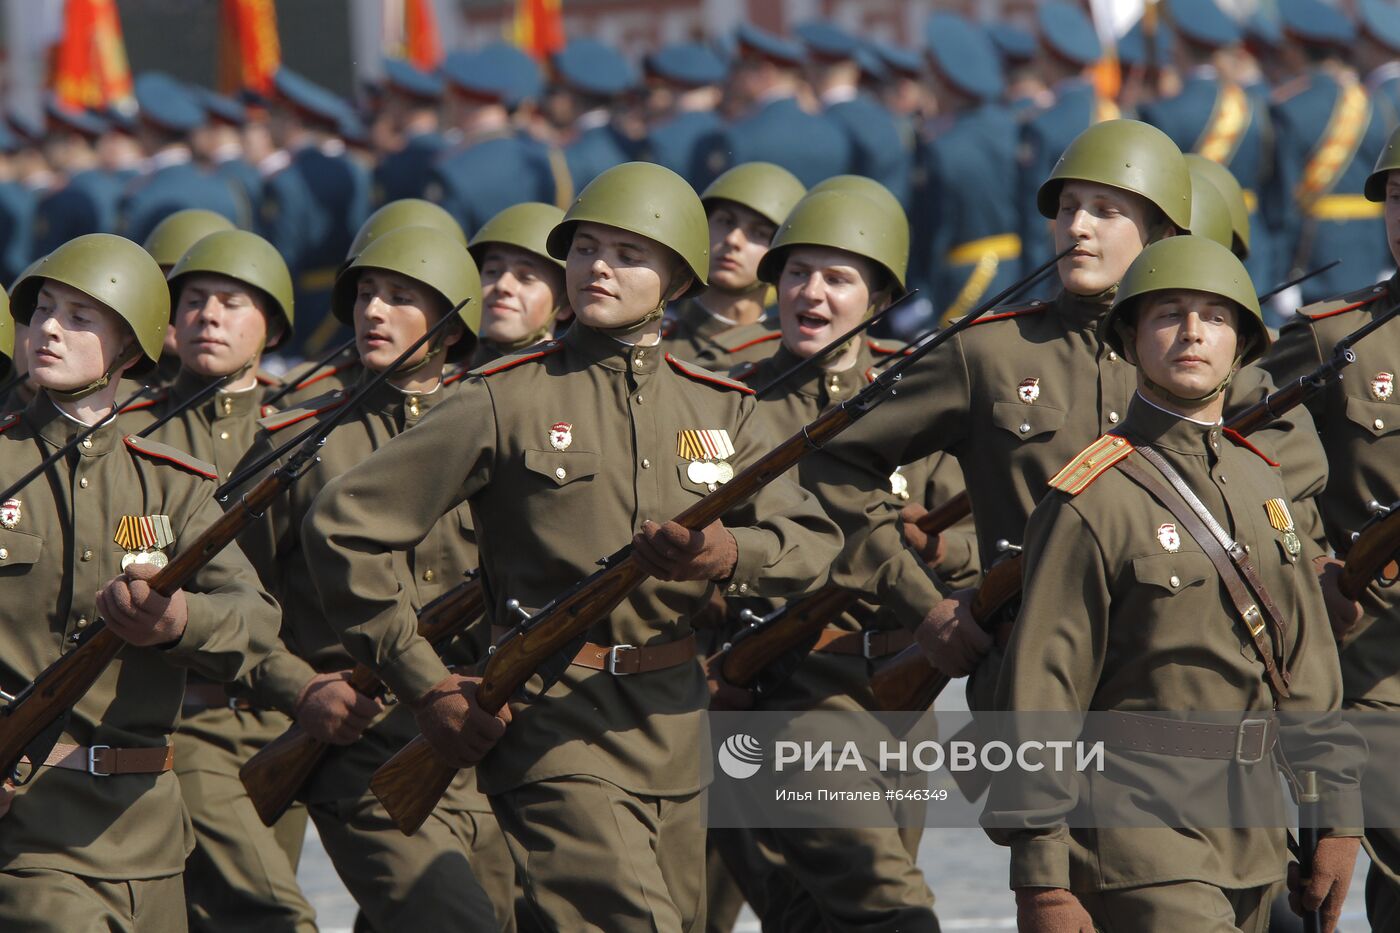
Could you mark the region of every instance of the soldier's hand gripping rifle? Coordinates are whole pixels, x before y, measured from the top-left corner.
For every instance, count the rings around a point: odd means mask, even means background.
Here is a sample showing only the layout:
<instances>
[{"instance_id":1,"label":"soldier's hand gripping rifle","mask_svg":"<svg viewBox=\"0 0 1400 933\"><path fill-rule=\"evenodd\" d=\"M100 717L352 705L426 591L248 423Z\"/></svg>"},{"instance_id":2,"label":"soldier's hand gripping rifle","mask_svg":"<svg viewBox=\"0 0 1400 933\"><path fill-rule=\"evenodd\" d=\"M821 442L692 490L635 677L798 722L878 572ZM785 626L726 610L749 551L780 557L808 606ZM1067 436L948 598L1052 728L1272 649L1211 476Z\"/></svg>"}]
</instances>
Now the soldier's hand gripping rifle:
<instances>
[{"instance_id":1,"label":"soldier's hand gripping rifle","mask_svg":"<svg viewBox=\"0 0 1400 933\"><path fill-rule=\"evenodd\" d=\"M268 827L280 819L332 746L311 736L294 721L283 733L248 759L240 769L239 776L259 817ZM444 645L478 619L484 611L484 595L478 571L471 571L467 579L421 608L417 615L417 633L434 646ZM372 668L357 663L349 675L348 684L360 694L376 700L387 690Z\"/></svg>"},{"instance_id":2,"label":"soldier's hand gripping rifle","mask_svg":"<svg viewBox=\"0 0 1400 933\"><path fill-rule=\"evenodd\" d=\"M126 644L99 619L84 631L71 650L38 674L33 681L0 708L0 777L14 774L22 758L42 763L60 736L68 711L85 695ZM287 462L260 482L188 547L179 553L149 581L151 589L167 597L186 585L209 561L239 536L285 489L297 481L313 464L318 447L354 405L347 405L322 423ZM465 300L404 352L393 364L364 384L354 397L356 401L391 375L424 344L455 320Z\"/></svg>"},{"instance_id":3,"label":"soldier's hand gripping rifle","mask_svg":"<svg viewBox=\"0 0 1400 933\"><path fill-rule=\"evenodd\" d=\"M1349 599L1358 602L1373 580L1382 588L1391 587L1400 577L1400 563L1396 563L1400 550L1400 501L1386 506L1371 502L1373 517L1354 535L1338 580L1338 590Z\"/></svg>"},{"instance_id":4,"label":"soldier's hand gripping rifle","mask_svg":"<svg viewBox=\"0 0 1400 933\"><path fill-rule=\"evenodd\" d=\"M1226 420L1225 427L1245 436L1272 422L1309 399L1356 359L1353 345L1400 314L1400 305L1338 340L1331 357L1309 373L1284 386ZM872 676L871 685L879 707L888 711L926 709L950 681L929 664L920 647L915 644L895 655ZM1396 519L1382 532L1378 523L1365 547L1353 546L1352 553L1358 557L1354 568L1350 553L1342 579L1342 591L1353 599L1400 548L1400 519ZM972 614L981 625L990 621L995 610L1020 593L1021 561L1019 557L995 564L983 577ZM979 616L975 606L991 607L993 612ZM1353 593L1346 588L1349 570L1353 586L1360 585ZM1382 550L1385 558L1374 562Z\"/></svg>"},{"instance_id":5,"label":"soldier's hand gripping rifle","mask_svg":"<svg viewBox=\"0 0 1400 933\"><path fill-rule=\"evenodd\" d=\"M476 694L476 703L493 715L537 672L569 654L569 650L647 578L628 546L603 561L605 567L553 599L530 618L514 626L497 642L487 661ZM734 479L695 503L673 520L691 530L705 528L791 468L811 451L820 448L897 391L903 372L937 346L941 345L1024 285L1028 278L1012 285L893 364L857 395L830 409L736 475ZM424 822L458 771L443 761L420 735L375 772L370 787L403 833L412 834ZM1046 269L1069 252L1068 248L1041 267Z\"/></svg>"}]
</instances>

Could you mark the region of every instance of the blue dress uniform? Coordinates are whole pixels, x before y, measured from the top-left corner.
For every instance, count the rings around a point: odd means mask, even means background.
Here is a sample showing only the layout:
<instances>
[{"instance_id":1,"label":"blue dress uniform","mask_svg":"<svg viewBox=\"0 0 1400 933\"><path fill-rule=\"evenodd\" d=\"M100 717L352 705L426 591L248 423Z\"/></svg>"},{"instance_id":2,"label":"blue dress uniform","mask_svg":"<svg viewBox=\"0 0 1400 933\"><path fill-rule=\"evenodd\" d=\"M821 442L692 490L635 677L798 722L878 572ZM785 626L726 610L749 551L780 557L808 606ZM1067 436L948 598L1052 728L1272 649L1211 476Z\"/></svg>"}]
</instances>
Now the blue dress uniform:
<instances>
[{"instance_id":1,"label":"blue dress uniform","mask_svg":"<svg viewBox=\"0 0 1400 933\"><path fill-rule=\"evenodd\" d=\"M713 109L700 110L680 110L651 129L645 145L645 155L647 159L669 168L686 179L696 191L702 191L727 167L730 144L725 123ZM663 47L646 57L644 65L648 78L671 86L679 93L722 85L727 75L726 63L706 45L699 43L678 43Z\"/></svg>"},{"instance_id":2,"label":"blue dress uniform","mask_svg":"<svg viewBox=\"0 0 1400 933\"><path fill-rule=\"evenodd\" d=\"M985 26L987 34L998 54L1004 75L1009 75L1017 69L1023 69L1032 64L1036 51L1036 40L1032 34L1016 25L1005 21L992 21ZM1041 108L1045 101L1037 96L1019 92L1010 94L1005 101L1013 116L1019 123L1028 119Z\"/></svg>"},{"instance_id":3,"label":"blue dress uniform","mask_svg":"<svg viewBox=\"0 0 1400 933\"><path fill-rule=\"evenodd\" d=\"M293 270L299 326L296 345L289 350L312 356L334 339L336 327L321 325L334 319L327 316L330 291L337 268L344 260L354 236L369 214L370 179L368 171L348 156L338 138L323 146L306 145L291 153L288 165L265 180L260 233L277 247ZM312 126L331 134L340 130L345 108L336 96L286 68L280 68L273 82L278 96Z\"/></svg>"},{"instance_id":4,"label":"blue dress uniform","mask_svg":"<svg viewBox=\"0 0 1400 933\"><path fill-rule=\"evenodd\" d=\"M125 194L120 209L122 235L142 243L158 222L170 214L185 208L203 208L225 216L237 225L246 227L250 221L247 210L228 183L194 165L187 147L171 147L151 156L148 173L132 182ZM208 117L192 93L175 79L163 74L149 72L136 77L134 89L141 120L173 136L182 136L201 126Z\"/></svg>"},{"instance_id":5,"label":"blue dress uniform","mask_svg":"<svg viewBox=\"0 0 1400 933\"><path fill-rule=\"evenodd\" d=\"M385 155L380 161L373 172L374 201L377 205L405 198L422 197L430 171L447 145L440 132L418 132L406 138L402 149ZM387 59L384 64L385 92L401 95L421 107L433 107L441 100L443 89L441 78L424 73L407 62L396 59Z\"/></svg>"},{"instance_id":6,"label":"blue dress uniform","mask_svg":"<svg viewBox=\"0 0 1400 933\"><path fill-rule=\"evenodd\" d=\"M1400 121L1400 9L1385 0L1356 0L1357 24L1368 37L1391 53L1391 59L1378 67L1365 76L1366 86L1378 106L1387 109L1387 125L1393 127Z\"/></svg>"},{"instance_id":7,"label":"blue dress uniform","mask_svg":"<svg viewBox=\"0 0 1400 933\"><path fill-rule=\"evenodd\" d=\"M1301 284L1303 303L1310 303L1372 281L1394 266L1386 241L1381 206L1364 197L1364 183L1386 142L1387 127L1364 88L1356 80L1341 80L1322 68L1312 67L1302 78L1276 95L1272 116L1276 132L1277 172L1262 207L1278 234L1275 246L1275 272L1281 276L1298 275L1338 258L1342 264ZM1321 0L1283 0L1279 5L1281 24L1294 41L1337 49L1340 56L1355 37L1351 23Z\"/></svg>"},{"instance_id":8,"label":"blue dress uniform","mask_svg":"<svg viewBox=\"0 0 1400 933\"><path fill-rule=\"evenodd\" d=\"M575 139L563 149L575 192L580 191L599 174L621 163L636 160L640 155L641 146L624 135L613 122L609 107L614 100L637 86L637 76L632 68L615 50L596 40L581 37L572 41L552 59L556 78L562 86L581 95L602 102L599 106L580 115L574 127L580 131Z\"/></svg>"},{"instance_id":9,"label":"blue dress uniform","mask_svg":"<svg viewBox=\"0 0 1400 933\"><path fill-rule=\"evenodd\" d=\"M911 203L911 163L901 145L902 140L893 116L881 103L853 86L822 95L823 114L846 133L851 151L850 172L874 179L890 190L907 210ZM853 61L859 64L861 49L859 41L833 24L824 20L800 24L794 31L804 44L810 57L819 62Z\"/></svg>"},{"instance_id":10,"label":"blue dress uniform","mask_svg":"<svg viewBox=\"0 0 1400 933\"><path fill-rule=\"evenodd\" d=\"M1258 291L1270 290L1281 278L1271 266L1272 251L1260 235L1263 224L1258 218L1259 192L1272 167L1271 143L1273 133L1267 108L1238 84L1222 79L1213 67L1204 66L1185 76L1180 93L1172 97L1144 103L1140 109L1140 119L1163 130L1184 153L1197 153L1228 168L1242 186L1251 217L1251 241L1258 240L1245 263ZM1178 39L1210 51L1236 45L1242 38L1241 28L1220 10L1214 0L1172 0L1171 11Z\"/></svg>"},{"instance_id":11,"label":"blue dress uniform","mask_svg":"<svg viewBox=\"0 0 1400 933\"><path fill-rule=\"evenodd\" d=\"M1095 89L1086 78L1076 77L1061 82L1054 89L1054 102L1024 124L1021 136L1019 199L1022 216L1021 242L1023 270L1029 271L1054 256L1052 239L1047 223L1034 208L1036 193L1069 143L1092 124L1119 117L1117 107L1110 101L1099 98ZM1046 50L1061 59L1082 67L1090 66L1100 58L1101 46L1091 23L1079 9L1059 0L1048 0L1038 8L1039 39Z\"/></svg>"},{"instance_id":12,"label":"blue dress uniform","mask_svg":"<svg viewBox=\"0 0 1400 933\"><path fill-rule=\"evenodd\" d=\"M16 181L0 182L0 275L6 285L12 282L27 265L30 259L32 218L36 203L36 197ZM0 120L0 153L8 155L18 150L19 141L4 120Z\"/></svg>"},{"instance_id":13,"label":"blue dress uniform","mask_svg":"<svg viewBox=\"0 0 1400 933\"><path fill-rule=\"evenodd\" d=\"M498 132L474 139L462 148L444 152L429 173L424 196L445 208L465 231L474 232L490 218L511 205L528 201L554 202L552 171L544 146L523 139L508 126ZM449 55L442 68L448 87L446 93L459 93L487 104L506 106L511 90L507 79L484 52L458 52Z\"/></svg>"},{"instance_id":14,"label":"blue dress uniform","mask_svg":"<svg viewBox=\"0 0 1400 933\"><path fill-rule=\"evenodd\" d=\"M126 184L117 176L98 167L75 172L62 187L50 190L39 200L35 213L33 231L33 248L35 255L47 253L76 236L98 232L110 232L116 228L118 206ZM68 109L51 100L45 105L49 125L59 132L79 134L94 142L106 129L105 121L85 111Z\"/></svg>"},{"instance_id":15,"label":"blue dress uniform","mask_svg":"<svg viewBox=\"0 0 1400 933\"><path fill-rule=\"evenodd\" d=\"M805 112L792 95L757 102L752 111L731 126L730 134L733 145L732 164L753 161L768 161L786 168L809 188L828 177L850 173L853 160L849 138L841 128L825 116ZM802 46L745 23L736 32L740 57L761 58L793 70L800 68L804 60Z\"/></svg>"},{"instance_id":16,"label":"blue dress uniform","mask_svg":"<svg viewBox=\"0 0 1400 933\"><path fill-rule=\"evenodd\" d=\"M1016 121L1010 110L998 102L1005 87L995 50L985 32L956 14L936 13L927 22L929 64L947 83L976 100L971 106L948 115L924 146L921 157L927 188L915 209L913 254L916 270L926 278L933 307L944 321L960 316L1020 276L1019 212L1016 200Z\"/></svg>"},{"instance_id":17,"label":"blue dress uniform","mask_svg":"<svg viewBox=\"0 0 1400 933\"><path fill-rule=\"evenodd\" d=\"M262 200L262 178L256 167L245 158L241 147L236 147L227 152L214 152L213 157L215 174L222 178L239 192L249 206L250 216ZM239 129L245 126L247 121L247 109L243 104L231 98L208 89L194 88L200 102L211 121Z\"/></svg>"}]
</instances>

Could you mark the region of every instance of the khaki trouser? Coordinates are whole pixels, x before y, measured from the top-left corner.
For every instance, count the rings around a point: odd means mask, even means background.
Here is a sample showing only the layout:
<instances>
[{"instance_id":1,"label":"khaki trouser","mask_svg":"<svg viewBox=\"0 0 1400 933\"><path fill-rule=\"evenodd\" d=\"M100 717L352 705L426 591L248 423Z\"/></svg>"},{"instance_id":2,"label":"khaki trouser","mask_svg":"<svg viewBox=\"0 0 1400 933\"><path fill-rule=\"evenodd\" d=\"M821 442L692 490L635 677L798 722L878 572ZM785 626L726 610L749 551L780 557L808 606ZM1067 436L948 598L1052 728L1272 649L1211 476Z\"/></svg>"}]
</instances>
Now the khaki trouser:
<instances>
[{"instance_id":1,"label":"khaki trouser","mask_svg":"<svg viewBox=\"0 0 1400 933\"><path fill-rule=\"evenodd\" d=\"M47 869L29 869L0 872L0 929L8 933L185 933L187 926L183 884L179 874L149 880L119 881L99 880Z\"/></svg>"},{"instance_id":2,"label":"khaki trouser","mask_svg":"<svg viewBox=\"0 0 1400 933\"><path fill-rule=\"evenodd\" d=\"M262 824L237 775L243 761L286 728L290 720L276 712L239 712L228 708L210 708L184 718L173 738L175 749L175 771L196 835L196 846L187 863L184 881L191 929L199 933L258 929L259 933L315 933L315 913L295 880L307 820L305 808L296 803L272 829Z\"/></svg>"},{"instance_id":3,"label":"khaki trouser","mask_svg":"<svg viewBox=\"0 0 1400 933\"><path fill-rule=\"evenodd\" d=\"M1079 899L1102 933L1243 933L1264 933L1268 929L1271 903L1282 883L1246 889L1224 889L1201 882L1178 882L1079 895Z\"/></svg>"},{"instance_id":4,"label":"khaki trouser","mask_svg":"<svg viewBox=\"0 0 1400 933\"><path fill-rule=\"evenodd\" d=\"M404 836L375 797L368 795L356 800L308 803L311 818L333 866L359 907L364 923L380 933L426 933L437 930L514 930L514 868L494 819L487 813L447 810L439 806L413 836Z\"/></svg>"},{"instance_id":5,"label":"khaki trouser","mask_svg":"<svg viewBox=\"0 0 1400 933\"><path fill-rule=\"evenodd\" d=\"M525 785L490 797L523 883L526 902L543 928L573 931L597 930L609 933L698 933L704 929L705 792L675 798L633 794L601 779L587 776L567 776Z\"/></svg>"}]
</instances>

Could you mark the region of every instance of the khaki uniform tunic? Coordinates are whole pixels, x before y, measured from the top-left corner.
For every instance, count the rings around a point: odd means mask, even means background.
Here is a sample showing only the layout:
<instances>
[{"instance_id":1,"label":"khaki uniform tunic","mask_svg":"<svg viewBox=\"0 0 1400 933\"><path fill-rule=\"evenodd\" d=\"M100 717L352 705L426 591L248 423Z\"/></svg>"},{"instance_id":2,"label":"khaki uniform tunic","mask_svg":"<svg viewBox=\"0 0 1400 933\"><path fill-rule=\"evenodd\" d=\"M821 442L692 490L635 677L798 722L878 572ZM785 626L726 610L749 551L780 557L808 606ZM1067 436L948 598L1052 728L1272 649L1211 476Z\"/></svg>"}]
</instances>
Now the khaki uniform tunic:
<instances>
[{"instance_id":1,"label":"khaki uniform tunic","mask_svg":"<svg viewBox=\"0 0 1400 933\"><path fill-rule=\"evenodd\" d=\"M725 326L696 339L671 339L674 346L670 351L684 360L683 352L691 352L695 361L706 367L719 371L730 371L741 364L762 362L777 350L781 337L776 311L771 309L764 318L754 323L735 327L721 321ZM696 306L685 314L691 319L702 313L711 321L717 320L702 308Z\"/></svg>"}]
</instances>

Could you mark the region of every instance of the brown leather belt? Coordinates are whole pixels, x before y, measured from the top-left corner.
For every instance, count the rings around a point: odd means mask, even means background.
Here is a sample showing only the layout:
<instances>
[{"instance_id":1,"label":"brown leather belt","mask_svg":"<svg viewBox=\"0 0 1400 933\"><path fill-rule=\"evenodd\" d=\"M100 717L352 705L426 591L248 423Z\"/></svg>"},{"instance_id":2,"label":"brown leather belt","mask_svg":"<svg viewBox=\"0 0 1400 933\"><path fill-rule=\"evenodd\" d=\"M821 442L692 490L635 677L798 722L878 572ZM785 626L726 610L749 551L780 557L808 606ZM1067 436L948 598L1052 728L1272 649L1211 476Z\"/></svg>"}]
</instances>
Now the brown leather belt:
<instances>
[{"instance_id":1,"label":"brown leather belt","mask_svg":"<svg viewBox=\"0 0 1400 933\"><path fill-rule=\"evenodd\" d=\"M1111 747L1165 755L1200 759L1231 760L1241 764L1255 764L1268 757L1278 739L1278 720L1271 715L1243 719L1238 724L1186 722L1129 713L1095 714L1103 720L1087 731L1090 739L1100 739Z\"/></svg>"},{"instance_id":2,"label":"brown leather belt","mask_svg":"<svg viewBox=\"0 0 1400 933\"><path fill-rule=\"evenodd\" d=\"M258 708L245 699L230 696L223 685L212 683L186 683L182 709L186 713L197 712L217 708L226 708L244 711L252 711Z\"/></svg>"},{"instance_id":3,"label":"brown leather belt","mask_svg":"<svg viewBox=\"0 0 1400 933\"><path fill-rule=\"evenodd\" d=\"M645 673L671 668L695 661L697 648L696 637L693 633L682 639L662 644L646 646L616 645L611 646L586 643L572 661L573 664L618 675Z\"/></svg>"},{"instance_id":4,"label":"brown leather belt","mask_svg":"<svg viewBox=\"0 0 1400 933\"><path fill-rule=\"evenodd\" d=\"M55 745L44 763L48 766L86 772L97 777L127 774L151 774L172 770L175 754L174 746L139 748L116 748L104 745L82 746L61 743Z\"/></svg>"},{"instance_id":5,"label":"brown leather belt","mask_svg":"<svg viewBox=\"0 0 1400 933\"><path fill-rule=\"evenodd\" d=\"M817 652L857 656L870 660L879 659L898 653L913 644L915 639L911 632L904 630L850 632L833 628L823 628L812 650Z\"/></svg>"}]
</instances>

